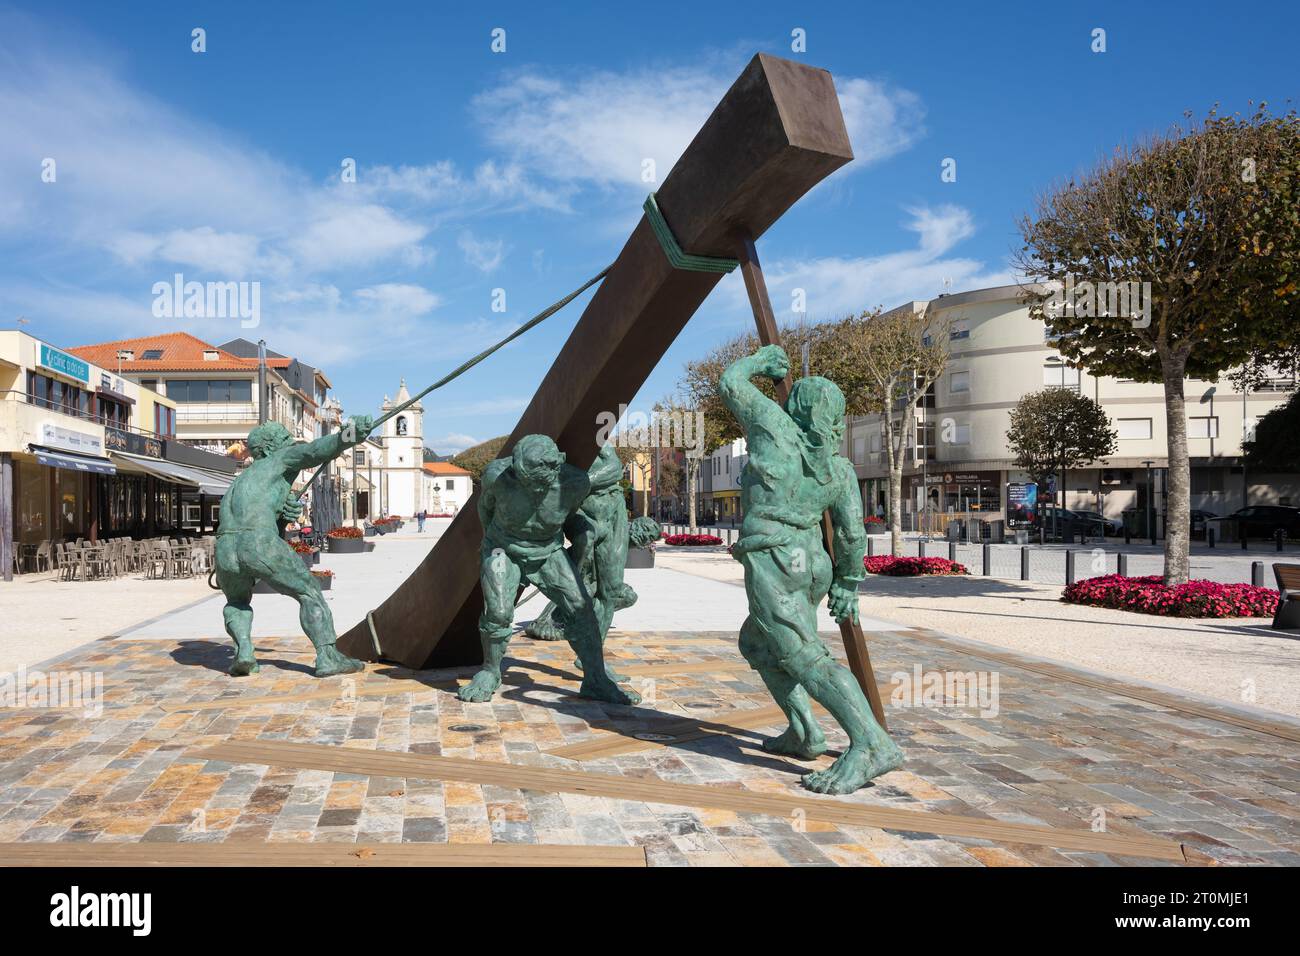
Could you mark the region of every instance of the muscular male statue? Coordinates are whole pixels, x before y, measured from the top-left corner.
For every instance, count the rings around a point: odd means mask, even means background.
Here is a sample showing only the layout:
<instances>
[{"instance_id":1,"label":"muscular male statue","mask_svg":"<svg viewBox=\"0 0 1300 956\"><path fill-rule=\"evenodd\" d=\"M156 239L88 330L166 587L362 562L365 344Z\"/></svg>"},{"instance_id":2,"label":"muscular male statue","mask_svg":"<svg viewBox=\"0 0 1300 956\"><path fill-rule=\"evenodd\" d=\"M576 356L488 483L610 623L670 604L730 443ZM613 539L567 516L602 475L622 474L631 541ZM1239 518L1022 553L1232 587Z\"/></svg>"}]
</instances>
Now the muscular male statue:
<instances>
[{"instance_id":1,"label":"muscular male statue","mask_svg":"<svg viewBox=\"0 0 1300 956\"><path fill-rule=\"evenodd\" d=\"M258 579L300 603L300 624L317 651L315 676L325 677L362 670L363 664L338 652L332 616L319 587L301 559L282 538L280 521L297 519L302 510L290 488L299 471L320 465L363 441L373 426L369 416L358 416L344 429L309 443L295 442L285 427L277 422L265 422L252 430L247 443L253 462L238 475L224 497L215 553L217 582L228 600L223 613L226 630L236 644L236 658L229 672L236 677L258 672L251 636L253 613L250 603L252 590Z\"/></svg>"},{"instance_id":2,"label":"muscular male statue","mask_svg":"<svg viewBox=\"0 0 1300 956\"><path fill-rule=\"evenodd\" d=\"M637 596L624 581L629 543L629 523L621 482L623 467L613 446L606 443L588 472L590 491L581 504L579 513L592 529L586 540L588 548L585 554L577 556L584 584L600 600L602 635L607 632L613 612L633 605ZM530 636L542 640L558 640L564 637L563 623L556 619L556 606L553 601L524 631Z\"/></svg>"},{"instance_id":3,"label":"muscular male statue","mask_svg":"<svg viewBox=\"0 0 1300 956\"><path fill-rule=\"evenodd\" d=\"M595 594L587 589L578 570L579 560L591 549L592 527L579 510L591 489L589 473L567 463L552 439L543 435L527 435L516 444L511 457L494 460L485 470L477 503L484 534L480 556L484 609L479 622L484 660L483 668L457 694L464 701L489 701L501 683L501 662L512 631L516 598L522 581L531 583L556 605L567 621L565 635L584 667L580 695L614 703L632 704L640 701L638 694L621 689L606 672L601 644L608 617ZM572 555L563 548L566 534L574 545Z\"/></svg>"},{"instance_id":4,"label":"muscular male statue","mask_svg":"<svg viewBox=\"0 0 1300 956\"><path fill-rule=\"evenodd\" d=\"M756 375L779 381L789 374L789 358L779 346L769 345L729 366L721 376L720 393L746 433L749 459L740 479L744 521L733 554L743 565L750 614L740 631L740 651L759 674L790 722L787 731L763 743L768 751L810 760L826 751L826 740L812 713L809 695L827 709L848 735L851 745L829 768L803 776L803 785L814 792L841 794L859 789L873 778L901 766L902 753L875 720L864 693L849 670L837 664L817 634L817 608L829 592L829 608L835 620L858 619L857 585L864 577L865 536L856 477L851 463L839 455L846 401L836 384L822 377L805 377L794 384L784 408L764 395L750 380ZM834 559L826 554L821 532L822 514L831 510Z\"/></svg>"}]
</instances>

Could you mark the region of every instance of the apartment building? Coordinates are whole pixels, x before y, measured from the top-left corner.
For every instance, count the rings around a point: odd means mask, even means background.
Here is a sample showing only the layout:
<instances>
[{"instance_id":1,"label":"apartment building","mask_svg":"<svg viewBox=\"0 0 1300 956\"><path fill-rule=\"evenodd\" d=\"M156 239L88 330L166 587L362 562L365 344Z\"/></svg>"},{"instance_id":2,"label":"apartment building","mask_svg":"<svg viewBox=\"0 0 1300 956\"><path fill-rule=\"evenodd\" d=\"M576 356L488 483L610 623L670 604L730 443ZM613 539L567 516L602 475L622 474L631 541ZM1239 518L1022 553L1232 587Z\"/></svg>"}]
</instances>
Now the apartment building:
<instances>
[{"instance_id":1,"label":"apartment building","mask_svg":"<svg viewBox=\"0 0 1300 956\"><path fill-rule=\"evenodd\" d=\"M217 518L220 498L233 479L234 463L184 446L176 441L177 403L117 372L114 366L96 363L17 330L0 332L0 553L0 573L29 570L36 549L45 543L129 534L139 537L178 530L187 524L200 525L200 514L186 514L189 503L211 501L214 510L204 516L209 527Z\"/></svg>"},{"instance_id":2,"label":"apartment building","mask_svg":"<svg viewBox=\"0 0 1300 956\"><path fill-rule=\"evenodd\" d=\"M927 515L940 522L952 515L1005 519L1009 488L1028 482L1030 476L1016 469L1006 438L1012 408L1023 395L1048 387L1072 389L1101 403L1119 434L1115 456L1067 474L1063 500L1067 508L1100 512L1112 519L1143 512L1150 501L1162 513L1167 462L1165 403L1162 384L1121 380L1067 367L1041 322L1032 320L1014 285L941 296L931 302L913 301L898 307L918 313L929 306L951 322L948 369L917 407L917 440L904 468L903 516L910 523L929 501ZM1263 415L1286 400L1297 384L1293 377L1275 380L1265 389L1242 394L1225 378L1215 383L1188 379L1185 385L1191 465L1192 508L1226 515L1247 503L1300 505L1300 477L1243 473L1242 445ZM844 447L859 477L866 514L878 513L887 501L887 473L880 416L849 418Z\"/></svg>"},{"instance_id":3,"label":"apartment building","mask_svg":"<svg viewBox=\"0 0 1300 956\"><path fill-rule=\"evenodd\" d=\"M744 518L740 504L740 477L748 458L745 439L741 438L720 446L702 460L697 486L702 512L712 514L718 522L731 523Z\"/></svg>"}]
</instances>

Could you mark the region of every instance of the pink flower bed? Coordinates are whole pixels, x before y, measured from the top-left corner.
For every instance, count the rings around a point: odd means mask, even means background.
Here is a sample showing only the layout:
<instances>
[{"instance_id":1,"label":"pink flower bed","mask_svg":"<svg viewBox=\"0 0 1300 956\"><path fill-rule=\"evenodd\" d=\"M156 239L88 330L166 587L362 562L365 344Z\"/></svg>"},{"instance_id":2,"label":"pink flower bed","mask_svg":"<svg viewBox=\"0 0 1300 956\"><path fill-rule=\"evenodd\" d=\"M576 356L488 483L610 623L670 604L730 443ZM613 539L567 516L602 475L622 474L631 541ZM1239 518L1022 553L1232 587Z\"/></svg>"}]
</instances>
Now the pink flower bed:
<instances>
[{"instance_id":1,"label":"pink flower bed","mask_svg":"<svg viewBox=\"0 0 1300 956\"><path fill-rule=\"evenodd\" d=\"M1206 580L1194 580L1182 585L1166 586L1160 576L1123 577L1118 574L1082 580L1066 587L1062 596L1065 602L1167 616L1196 618L1269 617L1275 613L1279 595L1275 590L1243 584L1223 584Z\"/></svg>"},{"instance_id":2,"label":"pink flower bed","mask_svg":"<svg viewBox=\"0 0 1300 956\"><path fill-rule=\"evenodd\" d=\"M713 535L703 534L675 534L663 537L665 544L676 546L705 546L718 545L722 543L722 538Z\"/></svg>"},{"instance_id":3,"label":"pink flower bed","mask_svg":"<svg viewBox=\"0 0 1300 956\"><path fill-rule=\"evenodd\" d=\"M970 573L964 565L939 557L910 557L875 556L864 558L864 567L868 573L892 576L948 575L966 575Z\"/></svg>"}]
</instances>

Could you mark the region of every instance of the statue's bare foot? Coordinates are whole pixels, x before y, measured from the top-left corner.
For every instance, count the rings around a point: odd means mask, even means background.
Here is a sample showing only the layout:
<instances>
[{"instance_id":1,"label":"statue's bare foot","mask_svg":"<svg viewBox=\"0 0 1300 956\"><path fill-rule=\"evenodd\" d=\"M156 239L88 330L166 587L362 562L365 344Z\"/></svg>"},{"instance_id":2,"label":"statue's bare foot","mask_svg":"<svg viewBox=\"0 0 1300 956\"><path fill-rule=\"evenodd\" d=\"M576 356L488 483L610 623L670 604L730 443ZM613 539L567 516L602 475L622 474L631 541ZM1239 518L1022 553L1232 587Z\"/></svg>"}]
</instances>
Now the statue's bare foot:
<instances>
[{"instance_id":1,"label":"statue's bare foot","mask_svg":"<svg viewBox=\"0 0 1300 956\"><path fill-rule=\"evenodd\" d=\"M761 746L766 752L788 756L798 759L808 760L816 758L826 752L827 746L825 739L819 728L815 729L815 733L808 736L798 732L792 724L787 730L778 736L764 739Z\"/></svg>"},{"instance_id":2,"label":"statue's bare foot","mask_svg":"<svg viewBox=\"0 0 1300 956\"><path fill-rule=\"evenodd\" d=\"M826 770L809 773L802 778L803 785L811 791L829 794L844 794L854 792L876 777L900 767L903 762L903 755L896 745L890 742L886 747L873 751L852 747L843 754Z\"/></svg>"},{"instance_id":3,"label":"statue's bare foot","mask_svg":"<svg viewBox=\"0 0 1300 956\"><path fill-rule=\"evenodd\" d=\"M249 657L237 656L229 670L230 676L246 676L260 672L260 667L254 658L250 656Z\"/></svg>"},{"instance_id":4,"label":"statue's bare foot","mask_svg":"<svg viewBox=\"0 0 1300 956\"><path fill-rule=\"evenodd\" d=\"M502 682L499 674L487 669L479 671L470 682L460 688L457 695L460 700L466 702L485 702L491 700L495 692Z\"/></svg>"},{"instance_id":5,"label":"statue's bare foot","mask_svg":"<svg viewBox=\"0 0 1300 956\"><path fill-rule=\"evenodd\" d=\"M365 663L347 656L338 651L334 645L324 645L318 649L315 674L319 679L342 674L358 672L364 670Z\"/></svg>"},{"instance_id":6,"label":"statue's bare foot","mask_svg":"<svg viewBox=\"0 0 1300 956\"><path fill-rule=\"evenodd\" d=\"M594 680L590 677L584 677L579 693L580 696L616 704L625 704L630 705L639 703L641 699L640 695L634 691L625 690L607 678L603 680Z\"/></svg>"},{"instance_id":7,"label":"statue's bare foot","mask_svg":"<svg viewBox=\"0 0 1300 956\"><path fill-rule=\"evenodd\" d=\"M629 680L628 675L623 674L613 669L612 665L606 663L605 667L606 673L610 679L616 682L623 682ZM574 666L580 673L584 671L581 659L575 659Z\"/></svg>"}]
</instances>

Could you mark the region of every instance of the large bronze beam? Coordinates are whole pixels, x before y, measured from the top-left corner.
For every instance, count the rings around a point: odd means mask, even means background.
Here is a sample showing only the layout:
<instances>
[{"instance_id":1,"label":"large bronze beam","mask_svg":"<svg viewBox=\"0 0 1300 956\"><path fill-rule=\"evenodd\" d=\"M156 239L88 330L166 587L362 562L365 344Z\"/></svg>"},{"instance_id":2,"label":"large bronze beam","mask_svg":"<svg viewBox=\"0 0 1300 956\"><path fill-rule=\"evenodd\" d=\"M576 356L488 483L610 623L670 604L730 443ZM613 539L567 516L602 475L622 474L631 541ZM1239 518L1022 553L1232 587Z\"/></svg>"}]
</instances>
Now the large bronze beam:
<instances>
[{"instance_id":1,"label":"large bronze beam","mask_svg":"<svg viewBox=\"0 0 1300 956\"><path fill-rule=\"evenodd\" d=\"M737 230L757 239L806 192L853 157L831 74L799 63L759 54L749 63L674 166L657 192L658 206L685 252L732 258ZM535 433L551 435L573 464L586 468L596 457L597 414L629 403L679 333L720 279L720 274L672 269L644 214L509 438L503 454L522 436ZM481 609L478 550L483 532L472 497L421 564L371 617L380 650L376 652L369 623L362 620L339 639L340 648L350 655L372 660L382 657L415 668L474 664L481 661L476 621Z\"/></svg>"}]
</instances>

